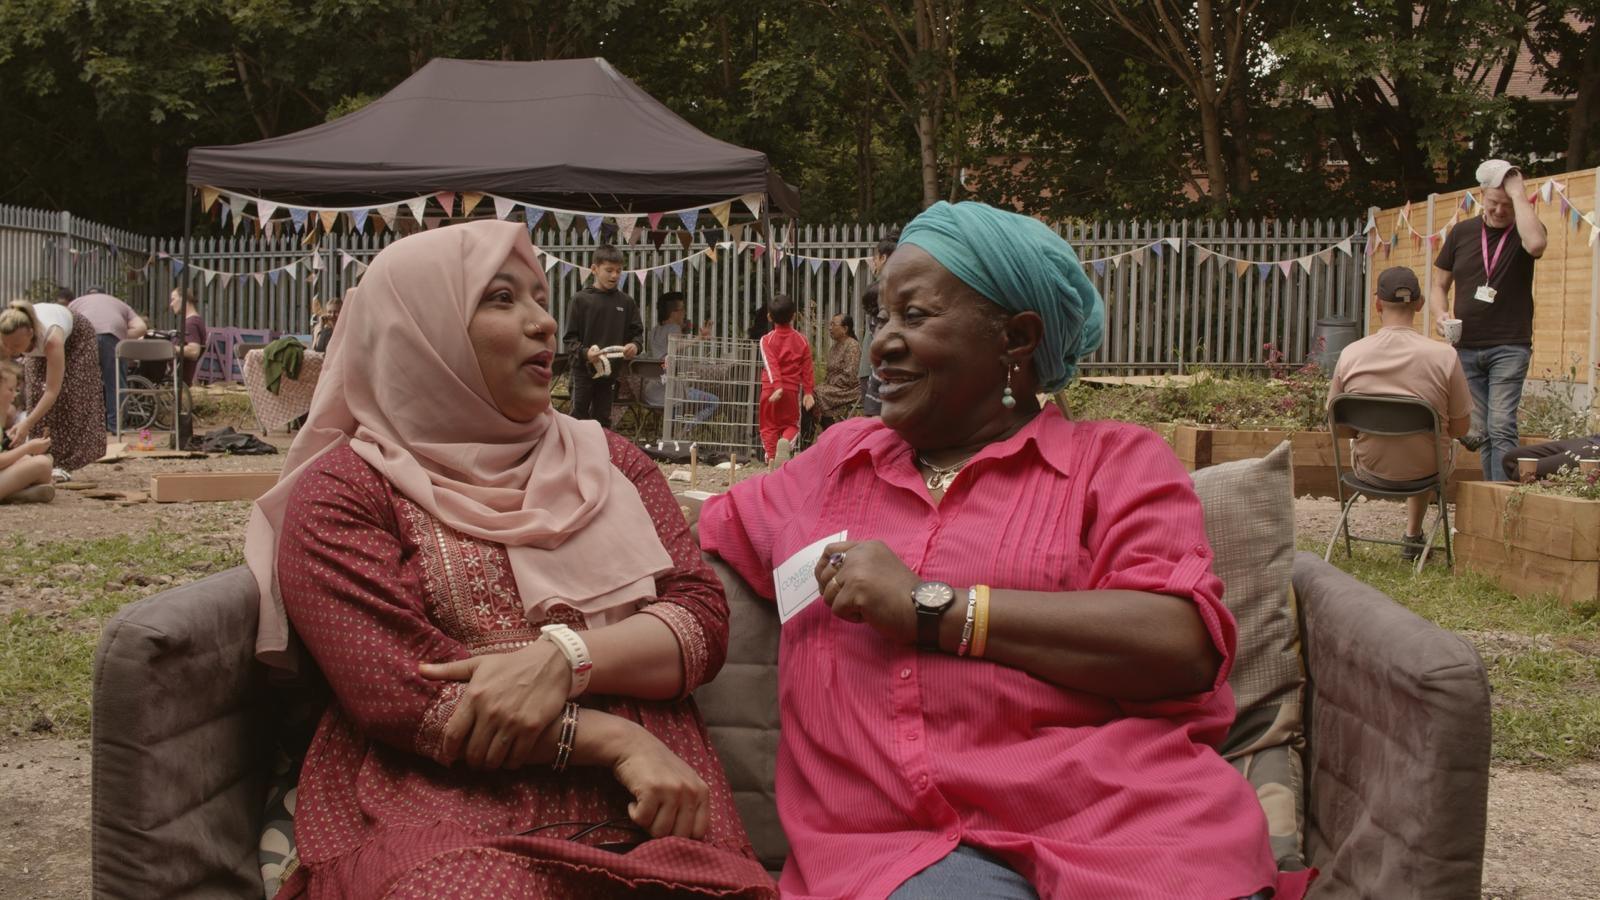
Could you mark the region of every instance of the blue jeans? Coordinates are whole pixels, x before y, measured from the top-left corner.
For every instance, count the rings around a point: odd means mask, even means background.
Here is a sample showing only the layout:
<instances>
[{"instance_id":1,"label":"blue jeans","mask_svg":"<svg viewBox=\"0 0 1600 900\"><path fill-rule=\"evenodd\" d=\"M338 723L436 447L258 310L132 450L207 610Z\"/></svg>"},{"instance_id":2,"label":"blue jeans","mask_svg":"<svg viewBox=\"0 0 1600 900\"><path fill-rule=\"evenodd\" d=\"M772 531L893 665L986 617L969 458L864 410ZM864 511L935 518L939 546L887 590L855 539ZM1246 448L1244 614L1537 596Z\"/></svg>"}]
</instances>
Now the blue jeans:
<instances>
[{"instance_id":1,"label":"blue jeans","mask_svg":"<svg viewBox=\"0 0 1600 900\"><path fill-rule=\"evenodd\" d=\"M118 367L114 349L121 340L112 334L97 334L97 347L105 405L105 426L107 431L112 432L116 431L116 392L125 375Z\"/></svg>"},{"instance_id":2,"label":"blue jeans","mask_svg":"<svg viewBox=\"0 0 1600 900\"><path fill-rule=\"evenodd\" d=\"M690 387L685 389L686 399L683 406L695 410L693 414L694 424L704 424L716 413L720 405L720 400L715 394Z\"/></svg>"},{"instance_id":3,"label":"blue jeans","mask_svg":"<svg viewBox=\"0 0 1600 900\"><path fill-rule=\"evenodd\" d=\"M889 900L1036 900L1039 896L1029 882L998 859L982 850L964 844L958 846L944 858L915 875L890 894ZM1239 900L1270 900L1274 892L1269 888Z\"/></svg>"},{"instance_id":4,"label":"blue jeans","mask_svg":"<svg viewBox=\"0 0 1600 900\"><path fill-rule=\"evenodd\" d=\"M1473 400L1472 431L1487 439L1480 452L1484 480L1505 481L1503 458L1518 448L1518 409L1531 358L1531 348L1512 345L1457 349Z\"/></svg>"}]
</instances>

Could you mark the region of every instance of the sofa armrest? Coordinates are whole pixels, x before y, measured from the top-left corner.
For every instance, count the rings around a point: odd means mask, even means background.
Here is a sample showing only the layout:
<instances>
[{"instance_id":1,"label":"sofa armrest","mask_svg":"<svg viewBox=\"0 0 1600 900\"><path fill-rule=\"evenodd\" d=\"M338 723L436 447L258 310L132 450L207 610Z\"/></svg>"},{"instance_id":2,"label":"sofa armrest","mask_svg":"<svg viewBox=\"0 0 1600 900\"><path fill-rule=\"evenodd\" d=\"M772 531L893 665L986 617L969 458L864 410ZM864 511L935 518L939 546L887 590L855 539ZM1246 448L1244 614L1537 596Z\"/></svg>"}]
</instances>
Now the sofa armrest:
<instances>
[{"instance_id":1,"label":"sofa armrest","mask_svg":"<svg viewBox=\"0 0 1600 900\"><path fill-rule=\"evenodd\" d=\"M247 569L240 567L126 606L106 624L95 658L92 733L92 883L94 897L260 897L263 890L257 853L267 769L265 721L260 712L266 673L254 660L259 592Z\"/></svg>"},{"instance_id":2,"label":"sofa armrest","mask_svg":"<svg viewBox=\"0 0 1600 900\"><path fill-rule=\"evenodd\" d=\"M1382 593L1303 551L1295 559L1293 583L1303 616L1308 677L1308 863L1320 869L1311 897L1477 897L1481 890L1491 738L1489 690L1483 663L1469 642L1420 618Z\"/></svg>"}]
</instances>

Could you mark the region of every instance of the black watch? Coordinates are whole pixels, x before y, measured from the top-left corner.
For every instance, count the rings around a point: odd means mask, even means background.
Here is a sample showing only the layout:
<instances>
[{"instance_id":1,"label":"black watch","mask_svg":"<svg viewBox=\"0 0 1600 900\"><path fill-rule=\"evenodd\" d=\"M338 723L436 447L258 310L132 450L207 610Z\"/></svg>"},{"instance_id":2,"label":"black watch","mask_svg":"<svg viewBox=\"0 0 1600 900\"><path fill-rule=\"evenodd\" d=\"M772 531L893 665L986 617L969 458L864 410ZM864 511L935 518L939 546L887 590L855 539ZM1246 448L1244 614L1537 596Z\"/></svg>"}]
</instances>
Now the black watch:
<instances>
[{"instance_id":1,"label":"black watch","mask_svg":"<svg viewBox=\"0 0 1600 900\"><path fill-rule=\"evenodd\" d=\"M955 602L955 590L944 582L930 581L919 584L912 592L912 600L917 616L917 642L919 647L930 650L939 650L939 632L941 617Z\"/></svg>"}]
</instances>

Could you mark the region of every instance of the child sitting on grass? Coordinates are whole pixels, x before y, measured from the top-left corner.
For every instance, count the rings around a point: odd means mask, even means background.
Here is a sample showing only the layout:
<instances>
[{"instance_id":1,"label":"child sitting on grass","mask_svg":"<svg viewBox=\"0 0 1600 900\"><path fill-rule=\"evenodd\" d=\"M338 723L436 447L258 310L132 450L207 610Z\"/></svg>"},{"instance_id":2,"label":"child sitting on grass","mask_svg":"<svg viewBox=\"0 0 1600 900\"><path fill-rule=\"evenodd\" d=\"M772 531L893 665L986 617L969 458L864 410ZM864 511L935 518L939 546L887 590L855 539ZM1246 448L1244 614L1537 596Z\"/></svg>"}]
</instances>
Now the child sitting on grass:
<instances>
[{"instance_id":1,"label":"child sitting on grass","mask_svg":"<svg viewBox=\"0 0 1600 900\"><path fill-rule=\"evenodd\" d=\"M47 454L50 444L49 438L35 438L13 447L7 432L21 416L13 406L21 374L20 367L10 360L0 360L0 502L47 502L53 499L55 490L52 481L53 459Z\"/></svg>"}]
</instances>

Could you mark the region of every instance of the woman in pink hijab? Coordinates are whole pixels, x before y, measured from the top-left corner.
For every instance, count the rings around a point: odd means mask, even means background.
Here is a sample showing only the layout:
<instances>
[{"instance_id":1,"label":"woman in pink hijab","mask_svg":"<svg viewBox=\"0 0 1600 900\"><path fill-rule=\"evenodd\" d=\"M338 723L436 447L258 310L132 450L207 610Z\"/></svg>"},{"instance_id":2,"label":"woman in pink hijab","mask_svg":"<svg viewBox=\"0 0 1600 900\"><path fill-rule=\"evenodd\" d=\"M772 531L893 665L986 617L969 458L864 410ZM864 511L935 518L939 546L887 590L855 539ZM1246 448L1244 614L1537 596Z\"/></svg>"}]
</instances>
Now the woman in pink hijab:
<instances>
[{"instance_id":1,"label":"woman in pink hijab","mask_svg":"<svg viewBox=\"0 0 1600 900\"><path fill-rule=\"evenodd\" d=\"M617 436L553 411L548 393L557 341L546 279L521 226L485 221L408 236L381 252L362 281L361 302L343 311L309 418L290 451L280 483L257 503L247 531L246 557L262 589L257 654L267 664L293 669L301 644L331 685L333 697L303 763L294 825L300 865L279 897L607 896L636 892L772 897L776 889L754 858L717 758L688 693L719 671L727 645L727 610L719 583L703 562L657 466Z\"/></svg>"}]
</instances>

